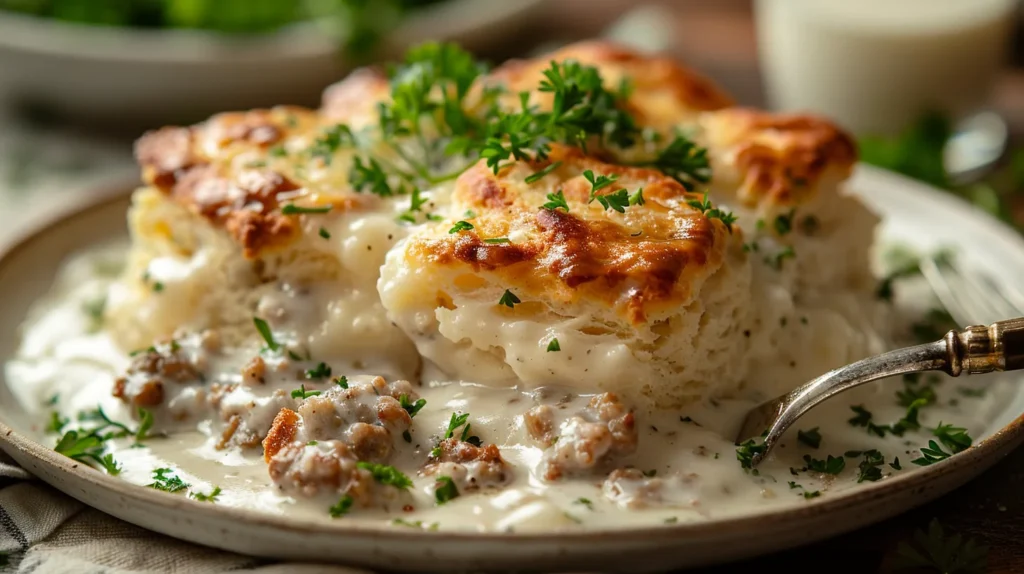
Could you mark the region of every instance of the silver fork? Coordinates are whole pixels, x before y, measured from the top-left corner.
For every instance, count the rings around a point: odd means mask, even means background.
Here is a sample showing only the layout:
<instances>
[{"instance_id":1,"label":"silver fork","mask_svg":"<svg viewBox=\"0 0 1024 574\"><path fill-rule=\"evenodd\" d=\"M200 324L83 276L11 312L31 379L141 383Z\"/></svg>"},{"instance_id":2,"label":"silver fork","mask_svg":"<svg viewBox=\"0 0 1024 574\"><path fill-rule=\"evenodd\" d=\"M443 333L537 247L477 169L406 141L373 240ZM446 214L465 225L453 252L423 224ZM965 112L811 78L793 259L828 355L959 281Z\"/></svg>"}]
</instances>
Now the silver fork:
<instances>
[{"instance_id":1,"label":"silver fork","mask_svg":"<svg viewBox=\"0 0 1024 574\"><path fill-rule=\"evenodd\" d=\"M999 285L975 273L965 272L946 257L922 258L921 272L941 303L958 324L971 325L960 331L951 330L939 341L895 350L862 360L829 372L782 396L762 404L748 412L736 440L738 444L767 432L764 436L764 449L752 458L751 465L755 466L768 455L787 429L799 418L815 406L837 394L863 384L890 376L923 371L940 370L952 376L1024 369L1024 294L1009 285ZM1007 317L1021 317L1007 320L999 320Z\"/></svg>"}]
</instances>

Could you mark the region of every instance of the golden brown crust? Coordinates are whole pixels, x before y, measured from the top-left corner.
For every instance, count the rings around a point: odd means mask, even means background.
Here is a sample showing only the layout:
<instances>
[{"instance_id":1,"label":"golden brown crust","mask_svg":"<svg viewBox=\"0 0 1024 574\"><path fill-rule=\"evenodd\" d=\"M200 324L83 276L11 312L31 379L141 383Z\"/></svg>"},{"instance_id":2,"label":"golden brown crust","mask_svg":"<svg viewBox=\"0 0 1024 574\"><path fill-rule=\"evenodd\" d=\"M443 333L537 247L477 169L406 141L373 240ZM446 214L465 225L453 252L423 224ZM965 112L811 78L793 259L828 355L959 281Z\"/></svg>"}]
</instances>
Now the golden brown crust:
<instances>
[{"instance_id":1,"label":"golden brown crust","mask_svg":"<svg viewBox=\"0 0 1024 574\"><path fill-rule=\"evenodd\" d=\"M320 110L324 117L336 122L354 122L359 123L376 118L378 103L390 98L390 87L386 75L378 68L361 68L356 70L343 80L328 87L323 93Z\"/></svg>"},{"instance_id":2,"label":"golden brown crust","mask_svg":"<svg viewBox=\"0 0 1024 574\"><path fill-rule=\"evenodd\" d=\"M762 202L786 205L804 202L813 194L817 183L828 170L835 170L839 177L846 178L857 160L856 146L851 137L830 121L810 115L774 114L752 109L734 108L706 115L703 119L704 131L712 159L718 158L721 164L716 166L716 178L734 175L738 182L737 197L747 205L755 205Z\"/></svg>"},{"instance_id":3,"label":"golden brown crust","mask_svg":"<svg viewBox=\"0 0 1024 574\"><path fill-rule=\"evenodd\" d=\"M502 285L514 286L518 297L536 296L567 303L578 298L595 299L618 309L634 323L644 322L648 308L688 298L691 275L720 265L729 232L720 220L711 220L685 202L696 197L674 180L654 170L611 165L589 157L574 148L555 146L546 162L517 162L501 169L497 176L481 162L460 176L453 196L459 208L474 211L473 230L452 234L447 232L452 223L441 224L436 232L411 238L408 255L436 266L461 267L495 274ZM623 215L603 208L597 201L587 203L591 187L582 174L587 169L598 175L619 175L618 182L597 192L602 196L624 188L631 194L643 187L644 206L627 208ZM561 189L571 210L541 209L547 195ZM557 160L561 165L539 181L527 185L524 180L529 175ZM496 244L485 240L517 236L515 242Z\"/></svg>"},{"instance_id":4,"label":"golden brown crust","mask_svg":"<svg viewBox=\"0 0 1024 574\"><path fill-rule=\"evenodd\" d=\"M527 60L512 60L497 68L491 75L492 80L505 85L513 95L523 91L535 91L551 61L575 60L583 64L595 66L599 69L608 89L617 89L624 78L632 90L626 104L639 125L657 128L668 128L693 117L700 112L722 109L733 105L733 99L711 80L667 57L646 55L610 42L600 41L589 41L574 44L550 54Z\"/></svg>"},{"instance_id":5,"label":"golden brown crust","mask_svg":"<svg viewBox=\"0 0 1024 574\"><path fill-rule=\"evenodd\" d=\"M314 161L309 158L280 157L286 138L299 138L307 146L322 133L324 118L315 112L300 108L283 106L271 109L219 114L192 128L167 127L146 134L136 143L136 157L142 167L143 181L171 197L174 201L226 231L242 249L246 258L254 258L266 251L281 248L298 238L301 232L297 217L282 215L280 208L286 201L306 205L331 205L335 213L375 205L374 198L352 192L343 177L340 185L332 183L328 188L306 180L298 165Z\"/></svg>"}]
</instances>

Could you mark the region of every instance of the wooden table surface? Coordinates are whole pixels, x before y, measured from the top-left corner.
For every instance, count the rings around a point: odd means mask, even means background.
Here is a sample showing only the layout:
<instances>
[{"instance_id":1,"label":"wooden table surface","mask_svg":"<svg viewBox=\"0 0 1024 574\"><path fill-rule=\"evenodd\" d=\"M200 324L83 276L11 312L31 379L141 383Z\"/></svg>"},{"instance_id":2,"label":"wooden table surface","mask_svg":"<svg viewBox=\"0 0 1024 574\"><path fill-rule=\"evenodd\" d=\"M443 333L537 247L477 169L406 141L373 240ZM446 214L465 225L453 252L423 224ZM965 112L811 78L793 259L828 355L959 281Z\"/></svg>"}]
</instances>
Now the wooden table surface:
<instances>
[{"instance_id":1,"label":"wooden table surface","mask_svg":"<svg viewBox=\"0 0 1024 574\"><path fill-rule=\"evenodd\" d=\"M1024 573L1024 451L1022 447L977 479L950 494L903 515L839 537L778 554L698 571L704 574L722 574L734 572L763 572L866 573L884 571L900 542L910 540L916 530L925 530L934 518L948 531L955 531L989 547L987 573ZM748 105L764 105L757 59L757 47L749 0L663 0L655 3L672 9L672 54L709 75L731 91L739 102ZM554 0L551 5L553 26L537 32L565 40L579 39L599 34L608 23L640 3L616 0ZM993 107L1007 118L1012 134L1024 141L1024 69L1008 68L998 83L993 96ZM1021 66L1024 59L1019 38L1015 43L1014 60ZM939 572L934 569L918 572Z\"/></svg>"}]
</instances>

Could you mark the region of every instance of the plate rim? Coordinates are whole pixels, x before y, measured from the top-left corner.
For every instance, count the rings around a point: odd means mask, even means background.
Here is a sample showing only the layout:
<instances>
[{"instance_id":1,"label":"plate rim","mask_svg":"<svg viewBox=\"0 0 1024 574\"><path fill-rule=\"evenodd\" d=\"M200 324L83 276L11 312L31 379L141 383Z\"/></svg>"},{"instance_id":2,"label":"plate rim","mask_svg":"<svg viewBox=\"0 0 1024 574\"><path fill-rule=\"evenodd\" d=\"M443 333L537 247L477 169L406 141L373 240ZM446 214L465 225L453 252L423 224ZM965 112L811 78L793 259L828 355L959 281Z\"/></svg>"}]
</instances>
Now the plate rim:
<instances>
[{"instance_id":1,"label":"plate rim","mask_svg":"<svg viewBox=\"0 0 1024 574\"><path fill-rule=\"evenodd\" d=\"M707 537L722 533L734 535L749 531L764 532L765 524L789 525L818 516L851 509L867 502L894 497L927 486L941 478L974 466L989 468L1024 442L1024 414L1019 415L997 431L946 461L830 496L808 501L803 505L711 520L626 528L596 528L534 532L514 532L436 531L394 528L388 521L360 522L308 520L235 507L212 505L130 483L69 458L15 430L4 421L4 414L0 411L0 450L13 449L61 472L72 474L92 485L133 501L144 502L169 511L187 510L198 519L209 518L236 520L251 526L262 526L299 534L320 534L376 537L383 535L398 541L493 542L518 545L557 542L571 543L615 537L619 543L663 538ZM123 202L139 184L125 185L121 182L109 182L62 205L0 246L0 269L8 265L14 254L26 249L66 221L109 207L112 203ZM988 230L998 233L1004 240L1018 243L1024 253L1024 237L994 217L961 199L925 184L879 168L859 164L857 169L876 181L890 180L890 184L911 188L917 193L925 193L931 201L945 202L950 207L969 210L991 224ZM72 492L64 493L77 498Z\"/></svg>"}]
</instances>

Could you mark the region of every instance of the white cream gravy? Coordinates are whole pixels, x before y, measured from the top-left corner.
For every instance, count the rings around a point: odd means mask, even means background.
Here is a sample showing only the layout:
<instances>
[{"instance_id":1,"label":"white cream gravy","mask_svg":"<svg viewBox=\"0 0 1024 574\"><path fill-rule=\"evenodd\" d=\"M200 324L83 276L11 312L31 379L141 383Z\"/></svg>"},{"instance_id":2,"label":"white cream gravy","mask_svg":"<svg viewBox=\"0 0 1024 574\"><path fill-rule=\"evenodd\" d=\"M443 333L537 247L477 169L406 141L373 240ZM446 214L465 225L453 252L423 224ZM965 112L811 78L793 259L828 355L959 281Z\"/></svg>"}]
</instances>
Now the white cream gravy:
<instances>
[{"instance_id":1,"label":"white cream gravy","mask_svg":"<svg viewBox=\"0 0 1024 574\"><path fill-rule=\"evenodd\" d=\"M412 444L400 444L391 463L413 479L414 511L354 511L341 519L353 521L391 521L398 527L410 527L486 531L527 531L590 528L626 528L630 526L710 520L811 503L803 493L820 492L817 500L857 486L859 457L846 459L846 468L837 477L805 470L804 454L820 459L854 450L878 449L885 456L881 480L920 468L911 463L931 436L927 429L943 422L965 427L976 442L1013 391L1010 385L992 378L945 379L937 384L938 401L920 412L921 429L898 437L877 437L847 423L853 404L864 404L879 425L897 421L906 411L894 398L903 381L891 380L858 388L821 406L799 422L800 430L818 427L823 440L816 450L800 443L793 431L774 456L753 473L740 467L732 439L743 415L755 402L739 400L709 402L679 411L635 412L639 444L635 453L619 461L614 467L631 466L666 480L660 503L637 509L626 504L641 486L638 482L622 482L613 501L601 488L606 473L545 483L537 471L544 452L526 437L522 414L536 404L558 405L568 391L553 389L526 391L447 381L427 368L418 391L428 404L414 419ZM111 395L112 381L128 366L128 355L92 324L82 306L101 297L114 278L102 269L123 258L124 247L115 245L70 260L52 293L33 309L23 331L23 343L18 357L6 364L7 382L27 411L37 414L39 440L52 445L58 437L42 435L51 409L74 420L76 413L101 406L113 417L134 425L125 406ZM215 449L218 432L208 420L191 429L146 441L141 449L126 439L111 442L111 450L123 469L119 477L136 484L149 485L155 468L169 467L191 486L188 492L208 494L218 485L222 490L215 504L325 520L336 497L298 499L282 494L271 482L260 450ZM464 495L439 506L434 499L435 478L416 475L454 411L469 412L474 434L499 446L515 477L504 490ZM359 365L317 356L331 365L334 373L358 381L377 374L388 376L386 365ZM236 368L256 351L245 348L225 360ZM576 396L564 405L571 411L587 403L588 396ZM985 390L983 396L964 396L963 389ZM889 465L898 456L902 471ZM60 397L54 406L46 404L53 395ZM284 381L287 390L298 385Z\"/></svg>"}]
</instances>

